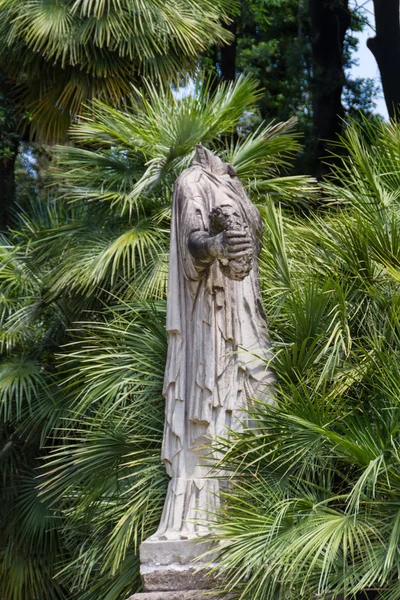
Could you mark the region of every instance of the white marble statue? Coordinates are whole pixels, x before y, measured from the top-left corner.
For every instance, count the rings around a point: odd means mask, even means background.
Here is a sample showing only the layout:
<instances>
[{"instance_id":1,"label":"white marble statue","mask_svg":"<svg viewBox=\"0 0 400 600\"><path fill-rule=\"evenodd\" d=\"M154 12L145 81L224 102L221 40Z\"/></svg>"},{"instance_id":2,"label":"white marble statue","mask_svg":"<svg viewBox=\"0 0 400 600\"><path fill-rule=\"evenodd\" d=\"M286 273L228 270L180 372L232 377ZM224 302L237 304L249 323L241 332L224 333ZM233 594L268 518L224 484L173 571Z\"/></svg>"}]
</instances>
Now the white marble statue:
<instances>
[{"instance_id":1,"label":"white marble statue","mask_svg":"<svg viewBox=\"0 0 400 600\"><path fill-rule=\"evenodd\" d=\"M253 397L272 402L273 373L268 367L270 345L260 294L257 256L260 250L261 218L259 211L251 202L234 169L202 146L198 146L192 166L184 171L176 181L172 213L167 318L168 354L163 393L166 400L166 410L162 457L171 479L159 528L150 540L178 540L191 539L207 532L202 524L219 504L219 481L211 473L204 457L211 442L218 436L227 436L230 430L240 430L246 417L244 410Z\"/></svg>"}]
</instances>

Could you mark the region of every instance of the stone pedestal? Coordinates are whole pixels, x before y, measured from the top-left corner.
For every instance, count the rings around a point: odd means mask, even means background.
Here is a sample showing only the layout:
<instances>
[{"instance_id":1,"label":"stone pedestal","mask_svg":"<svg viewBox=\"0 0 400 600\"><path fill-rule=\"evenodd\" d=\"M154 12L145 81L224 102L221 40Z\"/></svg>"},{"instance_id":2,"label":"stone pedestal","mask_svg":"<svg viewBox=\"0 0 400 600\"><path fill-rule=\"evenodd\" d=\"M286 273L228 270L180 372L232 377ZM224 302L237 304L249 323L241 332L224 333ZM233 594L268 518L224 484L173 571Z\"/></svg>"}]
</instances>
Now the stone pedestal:
<instances>
[{"instance_id":1,"label":"stone pedestal","mask_svg":"<svg viewBox=\"0 0 400 600\"><path fill-rule=\"evenodd\" d=\"M208 540L195 540L184 540L146 541L140 545L140 557L141 565L140 569L144 592L132 596L127 600L228 600L228 596L219 594L213 591L222 581L212 569L217 566L215 562L218 556L218 543ZM203 560L198 558L206 555Z\"/></svg>"},{"instance_id":2,"label":"stone pedestal","mask_svg":"<svg viewBox=\"0 0 400 600\"><path fill-rule=\"evenodd\" d=\"M212 587L216 582L209 573L209 566L208 570L202 569L202 565L196 566L173 564L163 567L141 566L141 575L143 586L146 591L181 591L197 589L206 589Z\"/></svg>"},{"instance_id":3,"label":"stone pedestal","mask_svg":"<svg viewBox=\"0 0 400 600\"><path fill-rule=\"evenodd\" d=\"M189 540L146 540L140 546L140 561L142 566L152 566L157 567L164 566L168 566L172 564L188 565L195 566L204 563L216 562L219 552L217 542L204 538L196 538Z\"/></svg>"}]
</instances>

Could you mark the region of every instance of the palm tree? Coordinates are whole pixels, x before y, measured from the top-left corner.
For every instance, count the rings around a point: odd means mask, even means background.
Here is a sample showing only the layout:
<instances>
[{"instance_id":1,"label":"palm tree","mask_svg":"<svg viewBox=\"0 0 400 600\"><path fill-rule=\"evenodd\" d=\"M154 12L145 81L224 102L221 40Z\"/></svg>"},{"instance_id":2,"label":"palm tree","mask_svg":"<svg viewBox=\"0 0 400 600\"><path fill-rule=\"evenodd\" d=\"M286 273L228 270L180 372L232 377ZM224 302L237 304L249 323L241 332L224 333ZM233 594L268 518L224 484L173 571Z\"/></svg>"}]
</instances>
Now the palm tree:
<instances>
[{"instance_id":1,"label":"palm tree","mask_svg":"<svg viewBox=\"0 0 400 600\"><path fill-rule=\"evenodd\" d=\"M65 139L70 123L81 111L83 104L96 98L115 106L121 106L131 98L133 84L139 85L144 78L159 82L179 83L196 70L197 55L214 43L224 43L229 36L221 24L226 20L226 10L229 3L225 0L170 0L163 2L156 0L89 0L62 2L58 0L0 0L0 90L2 101L3 130L7 131L2 150L2 174L4 197L0 196L0 204L10 208L6 211L2 208L3 221L0 225L4 229L14 200L13 182L15 157L22 137L48 143Z\"/></svg>"},{"instance_id":2,"label":"palm tree","mask_svg":"<svg viewBox=\"0 0 400 600\"><path fill-rule=\"evenodd\" d=\"M264 296L276 353L274 363L279 382L274 408L255 403L252 419L256 426L235 437L234 443L221 440L224 466L232 473L232 485L227 495L217 537L225 542L222 564L230 589L237 589L240 598L252 600L303 598L377 598L391 600L399 598L398 584L400 528L400 463L399 454L400 432L399 283L400 229L400 128L394 124L351 126L341 144L348 154L325 186L326 204L314 218L296 218L278 204L268 203L264 214L267 227L262 269Z\"/></svg>"},{"instance_id":3,"label":"palm tree","mask_svg":"<svg viewBox=\"0 0 400 600\"><path fill-rule=\"evenodd\" d=\"M96 97L115 106L130 97L132 83L146 77L176 82L196 67L197 54L215 42L224 42L227 35L218 20L226 18L226 0L195 2L191 0L168 0L168 2L128 0L119 0L67 2L34 0L28 3L18 0L1 0L0 53L6 73L20 87L23 106L31 112L32 129L47 139L63 134L72 116L78 114L83 103Z\"/></svg>"},{"instance_id":4,"label":"palm tree","mask_svg":"<svg viewBox=\"0 0 400 600\"><path fill-rule=\"evenodd\" d=\"M195 94L179 99L166 86L138 93L132 106L120 112L100 101L71 128L72 146L59 148L49 197L21 214L15 230L3 243L0 270L4 291L1 301L4 372L0 371L4 411L0 429L4 448L10 448L5 476L9 495L2 494L3 513L8 523L0 551L0 594L11 600L75 598L82 600L121 600L139 586L137 546L154 529L160 515L166 481L159 459L163 420L162 382L166 347L164 326L170 201L175 178L190 161L197 143L203 142L234 163L241 177L262 204L266 194L281 197L293 205L300 204L314 184L307 177L281 177L281 170L300 146L292 130L294 124L263 125L253 134L245 126L246 115L253 110L259 93L253 80L243 77L234 84L222 85L213 92L207 82L198 83ZM21 497L27 519L23 519L13 510L16 496ZM23 482L31 495L19 496L21 472L29 483ZM29 459L29 469L19 467Z\"/></svg>"},{"instance_id":5,"label":"palm tree","mask_svg":"<svg viewBox=\"0 0 400 600\"><path fill-rule=\"evenodd\" d=\"M80 230L71 231L67 248L64 240L59 237L53 243L63 244L63 259L55 271L54 292L65 286L70 290L97 290L100 285L106 288L111 285L125 298L165 299L168 254L170 206L174 182L179 173L191 163L196 144L201 142L214 149L235 166L239 176L246 181L254 194L279 194L289 198L303 198L312 188L312 179L303 176L275 177L300 147L292 131L294 123L262 125L256 132L243 131L234 145L230 138L247 110L252 110L259 95L255 82L248 78L239 78L235 84L220 84L214 93L208 83L199 84L196 94L179 99L167 88L157 91L150 86L145 94L138 95L134 108L129 111L118 111L99 101L94 102L92 111L70 130L74 146L59 146L58 151L59 167L54 168L54 180L58 185L60 201L84 206L89 216ZM126 280L133 274L135 279L126 286Z\"/></svg>"}]
</instances>

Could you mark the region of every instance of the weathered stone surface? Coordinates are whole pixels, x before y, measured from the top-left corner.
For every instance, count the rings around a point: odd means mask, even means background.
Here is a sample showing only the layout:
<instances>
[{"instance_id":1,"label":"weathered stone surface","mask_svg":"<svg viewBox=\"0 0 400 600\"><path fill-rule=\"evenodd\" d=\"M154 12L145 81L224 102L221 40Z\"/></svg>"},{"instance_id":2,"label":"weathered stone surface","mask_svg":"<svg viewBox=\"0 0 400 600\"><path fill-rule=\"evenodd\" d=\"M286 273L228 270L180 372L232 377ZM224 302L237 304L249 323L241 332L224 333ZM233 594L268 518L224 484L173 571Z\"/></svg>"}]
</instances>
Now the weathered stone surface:
<instances>
[{"instance_id":1,"label":"weathered stone surface","mask_svg":"<svg viewBox=\"0 0 400 600\"><path fill-rule=\"evenodd\" d=\"M210 444L220 435L229 435L229 430L241 430L249 398L259 398L273 404L274 374L267 365L272 356L266 320L262 305L258 267L262 222L261 215L248 196L233 167L199 144L191 167L184 170L176 181L172 210L167 314L168 350L163 392L166 402L165 425L162 452L162 459L171 478L159 527L150 540L159 542L189 540L210 532L220 503L220 489L224 484L224 474L212 469L219 457L210 455ZM176 562L185 563L189 560L184 556Z\"/></svg>"},{"instance_id":2,"label":"weathered stone surface","mask_svg":"<svg viewBox=\"0 0 400 600\"><path fill-rule=\"evenodd\" d=\"M217 575L209 571L216 565L190 565L173 564L166 566L155 566L141 565L141 573L142 583L145 591L178 591L208 588L215 587L218 580Z\"/></svg>"},{"instance_id":3,"label":"weathered stone surface","mask_svg":"<svg viewBox=\"0 0 400 600\"><path fill-rule=\"evenodd\" d=\"M155 541L150 539L142 543L140 547L140 561L142 565L170 565L176 563L184 565L191 563L206 553L205 561L210 562L215 562L219 554L217 542L209 540L194 539L190 540L169 540Z\"/></svg>"},{"instance_id":4,"label":"weathered stone surface","mask_svg":"<svg viewBox=\"0 0 400 600\"><path fill-rule=\"evenodd\" d=\"M229 600L233 599L233 595L225 595L215 594L215 592L207 591L202 592L198 590L193 590L189 591L158 592L147 592L135 594L126 600Z\"/></svg>"}]
</instances>

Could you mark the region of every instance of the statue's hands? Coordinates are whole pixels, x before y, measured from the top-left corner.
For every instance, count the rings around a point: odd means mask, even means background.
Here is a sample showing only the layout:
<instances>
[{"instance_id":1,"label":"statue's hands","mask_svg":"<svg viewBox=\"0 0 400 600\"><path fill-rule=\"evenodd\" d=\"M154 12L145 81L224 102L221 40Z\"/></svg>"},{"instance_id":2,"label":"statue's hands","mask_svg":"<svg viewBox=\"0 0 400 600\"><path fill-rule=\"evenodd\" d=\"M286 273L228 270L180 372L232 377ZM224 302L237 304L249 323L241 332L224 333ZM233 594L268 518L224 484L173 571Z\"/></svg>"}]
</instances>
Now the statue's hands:
<instances>
[{"instance_id":1,"label":"statue's hands","mask_svg":"<svg viewBox=\"0 0 400 600\"><path fill-rule=\"evenodd\" d=\"M252 240L246 231L240 230L228 230L212 236L205 232L193 232L189 237L189 250L194 257L203 263L209 263L216 259L229 261L238 259L238 258L252 254L253 248Z\"/></svg>"},{"instance_id":2,"label":"statue's hands","mask_svg":"<svg viewBox=\"0 0 400 600\"><path fill-rule=\"evenodd\" d=\"M208 243L208 247L210 254L213 258L234 260L252 253L253 246L252 241L247 232L242 230L228 230L209 238Z\"/></svg>"}]
</instances>

